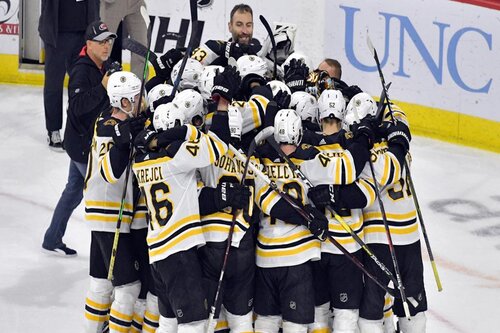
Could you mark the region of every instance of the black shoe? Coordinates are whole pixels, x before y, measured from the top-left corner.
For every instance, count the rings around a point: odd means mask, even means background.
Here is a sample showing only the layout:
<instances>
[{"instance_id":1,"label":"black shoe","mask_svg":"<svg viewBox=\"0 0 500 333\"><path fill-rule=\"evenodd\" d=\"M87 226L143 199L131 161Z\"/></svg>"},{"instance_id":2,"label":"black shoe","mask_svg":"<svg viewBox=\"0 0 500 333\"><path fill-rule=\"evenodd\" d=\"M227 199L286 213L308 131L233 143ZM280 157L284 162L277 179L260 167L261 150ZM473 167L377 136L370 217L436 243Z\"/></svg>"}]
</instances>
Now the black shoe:
<instances>
[{"instance_id":1,"label":"black shoe","mask_svg":"<svg viewBox=\"0 0 500 333\"><path fill-rule=\"evenodd\" d=\"M63 152L64 150L60 134L58 130L56 131L50 131L49 130L47 139L49 146L49 148L55 151L59 152Z\"/></svg>"},{"instance_id":2,"label":"black shoe","mask_svg":"<svg viewBox=\"0 0 500 333\"><path fill-rule=\"evenodd\" d=\"M59 246L58 248L52 249L47 248L42 245L42 251L49 254L64 257L72 257L77 255L77 251L67 247L66 245Z\"/></svg>"}]
</instances>

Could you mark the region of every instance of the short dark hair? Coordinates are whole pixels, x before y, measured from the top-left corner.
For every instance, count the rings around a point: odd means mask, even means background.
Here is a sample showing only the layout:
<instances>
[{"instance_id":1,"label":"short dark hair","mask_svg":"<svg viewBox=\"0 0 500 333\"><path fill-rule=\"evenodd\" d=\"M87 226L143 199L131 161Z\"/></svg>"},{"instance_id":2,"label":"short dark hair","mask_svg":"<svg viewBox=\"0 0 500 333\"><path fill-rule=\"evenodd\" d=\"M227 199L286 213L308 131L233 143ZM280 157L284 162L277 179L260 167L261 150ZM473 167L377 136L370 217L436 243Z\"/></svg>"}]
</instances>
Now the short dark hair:
<instances>
[{"instance_id":1,"label":"short dark hair","mask_svg":"<svg viewBox=\"0 0 500 333\"><path fill-rule=\"evenodd\" d=\"M342 75L342 67L339 61L335 59L327 58L326 57L323 61L327 63L330 67L333 67L338 68L339 72L339 80Z\"/></svg>"},{"instance_id":2,"label":"short dark hair","mask_svg":"<svg viewBox=\"0 0 500 333\"><path fill-rule=\"evenodd\" d=\"M234 15L237 11L240 12L244 13L245 12L249 12L252 16L253 18L253 11L251 7L249 5L245 4L237 4L239 5L235 5L231 11L230 16L230 22L232 22L232 19Z\"/></svg>"}]
</instances>

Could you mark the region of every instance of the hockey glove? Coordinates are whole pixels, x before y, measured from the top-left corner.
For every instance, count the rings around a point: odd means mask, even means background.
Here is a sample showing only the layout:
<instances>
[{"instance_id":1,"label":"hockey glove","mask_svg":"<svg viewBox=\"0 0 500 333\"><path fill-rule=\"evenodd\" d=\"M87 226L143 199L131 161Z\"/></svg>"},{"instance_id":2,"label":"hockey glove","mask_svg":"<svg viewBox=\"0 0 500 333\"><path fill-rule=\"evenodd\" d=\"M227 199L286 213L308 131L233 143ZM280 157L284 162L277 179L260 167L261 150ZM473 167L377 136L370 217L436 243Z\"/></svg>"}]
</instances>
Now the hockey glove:
<instances>
[{"instance_id":1,"label":"hockey glove","mask_svg":"<svg viewBox=\"0 0 500 333\"><path fill-rule=\"evenodd\" d=\"M264 128L271 126L275 126L274 125L275 118L279 110L280 110L276 102L269 102L266 107L264 122Z\"/></svg>"},{"instance_id":2,"label":"hockey glove","mask_svg":"<svg viewBox=\"0 0 500 333\"><path fill-rule=\"evenodd\" d=\"M152 103L154 111L159 105L166 104L173 101L174 96L172 95L173 96L168 95L166 95L161 97Z\"/></svg>"},{"instance_id":3,"label":"hockey glove","mask_svg":"<svg viewBox=\"0 0 500 333\"><path fill-rule=\"evenodd\" d=\"M144 153L154 150L150 145L153 140L157 137L157 132L151 130L145 129L144 129L137 135L134 141L134 145L136 149Z\"/></svg>"},{"instance_id":4,"label":"hockey glove","mask_svg":"<svg viewBox=\"0 0 500 333\"><path fill-rule=\"evenodd\" d=\"M183 58L183 54L178 49L172 48L164 54L156 59L157 60L153 62L153 66L155 70L156 75L166 80L170 77L173 67Z\"/></svg>"},{"instance_id":5,"label":"hockey glove","mask_svg":"<svg viewBox=\"0 0 500 333\"><path fill-rule=\"evenodd\" d=\"M143 112L137 116L129 120L130 124L130 131L132 140L134 140L137 135L143 130L145 126L146 117Z\"/></svg>"},{"instance_id":6,"label":"hockey glove","mask_svg":"<svg viewBox=\"0 0 500 333\"><path fill-rule=\"evenodd\" d=\"M309 189L307 194L309 198L314 204L317 209L324 212L326 206L329 205L336 211L336 203L338 200L338 187L333 185L319 185Z\"/></svg>"},{"instance_id":7,"label":"hockey glove","mask_svg":"<svg viewBox=\"0 0 500 333\"><path fill-rule=\"evenodd\" d=\"M236 209L241 209L245 207L249 204L250 192L247 186L241 185L238 183L224 182L218 184L216 189L214 198L217 209L220 210L230 206Z\"/></svg>"},{"instance_id":8,"label":"hockey glove","mask_svg":"<svg viewBox=\"0 0 500 333\"><path fill-rule=\"evenodd\" d=\"M226 42L225 48L224 55L226 59L233 58L237 61L241 56L246 55L256 55L259 50L260 50L261 46L258 44L241 44L234 42Z\"/></svg>"},{"instance_id":9,"label":"hockey glove","mask_svg":"<svg viewBox=\"0 0 500 333\"><path fill-rule=\"evenodd\" d=\"M240 89L244 96L246 96L250 97L252 90L256 85L262 86L266 86L266 82L263 77L259 75L254 73L249 73L251 74L248 74L243 78L241 82Z\"/></svg>"},{"instance_id":10,"label":"hockey glove","mask_svg":"<svg viewBox=\"0 0 500 333\"><path fill-rule=\"evenodd\" d=\"M130 150L130 144L132 139L131 128L130 120L128 119L119 123L114 126L114 130L112 136L114 143L115 147L120 150Z\"/></svg>"},{"instance_id":11,"label":"hockey glove","mask_svg":"<svg viewBox=\"0 0 500 333\"><path fill-rule=\"evenodd\" d=\"M292 59L289 65L284 65L284 73L285 71L284 80L285 84L289 87L292 93L298 91L305 91L306 85L305 83L309 73L309 68L301 61L296 59Z\"/></svg>"},{"instance_id":12,"label":"hockey glove","mask_svg":"<svg viewBox=\"0 0 500 333\"><path fill-rule=\"evenodd\" d=\"M235 94L236 94L240 86L241 78L239 73L236 69L236 67L231 66L227 66L223 72L219 73L215 76L213 81L214 85L212 89L212 99L218 101L219 97L223 98L230 102Z\"/></svg>"},{"instance_id":13,"label":"hockey glove","mask_svg":"<svg viewBox=\"0 0 500 333\"><path fill-rule=\"evenodd\" d=\"M364 144L368 149L372 149L375 137L372 126L373 126L374 118L368 115L357 123L352 124L350 129L354 137L354 141Z\"/></svg>"},{"instance_id":14,"label":"hockey glove","mask_svg":"<svg viewBox=\"0 0 500 333\"><path fill-rule=\"evenodd\" d=\"M357 85L353 85L342 89L340 89L344 97L350 100L357 94L363 92Z\"/></svg>"},{"instance_id":15,"label":"hockey glove","mask_svg":"<svg viewBox=\"0 0 500 333\"><path fill-rule=\"evenodd\" d=\"M274 101L275 101L278 107L278 110L284 109L288 109L290 104L291 99L291 95L287 92L282 90L279 90L274 97Z\"/></svg>"},{"instance_id":16,"label":"hockey glove","mask_svg":"<svg viewBox=\"0 0 500 333\"><path fill-rule=\"evenodd\" d=\"M106 69L106 75L110 76L112 74L118 71L120 71L122 70L122 66L119 61L114 61L114 62L108 65Z\"/></svg>"},{"instance_id":17,"label":"hockey glove","mask_svg":"<svg viewBox=\"0 0 500 333\"><path fill-rule=\"evenodd\" d=\"M307 227L315 237L316 237L321 241L325 241L327 237L328 229L328 221L324 214L317 209L307 204L304 208L309 215L310 219L307 222Z\"/></svg>"},{"instance_id":18,"label":"hockey glove","mask_svg":"<svg viewBox=\"0 0 500 333\"><path fill-rule=\"evenodd\" d=\"M410 131L407 125L399 120L394 124L390 124L387 130L387 139L389 144L400 144L407 152L409 149L409 144L411 140L411 136Z\"/></svg>"}]
</instances>

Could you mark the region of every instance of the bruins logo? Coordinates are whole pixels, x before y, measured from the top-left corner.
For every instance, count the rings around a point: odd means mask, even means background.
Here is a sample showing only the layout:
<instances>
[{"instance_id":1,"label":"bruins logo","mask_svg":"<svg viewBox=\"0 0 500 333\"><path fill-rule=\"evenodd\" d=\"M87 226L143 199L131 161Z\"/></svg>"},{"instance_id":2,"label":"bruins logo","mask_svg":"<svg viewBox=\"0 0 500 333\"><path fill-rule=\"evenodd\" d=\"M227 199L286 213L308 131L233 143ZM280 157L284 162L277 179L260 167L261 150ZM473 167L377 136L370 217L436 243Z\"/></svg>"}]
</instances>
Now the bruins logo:
<instances>
[{"instance_id":1,"label":"bruins logo","mask_svg":"<svg viewBox=\"0 0 500 333\"><path fill-rule=\"evenodd\" d=\"M306 150L312 147L310 144L303 143L302 145L301 143L301 148L304 150Z\"/></svg>"},{"instance_id":2,"label":"bruins logo","mask_svg":"<svg viewBox=\"0 0 500 333\"><path fill-rule=\"evenodd\" d=\"M345 131L345 138L348 139L352 139L354 136L352 132L351 131L347 131L346 133Z\"/></svg>"}]
</instances>

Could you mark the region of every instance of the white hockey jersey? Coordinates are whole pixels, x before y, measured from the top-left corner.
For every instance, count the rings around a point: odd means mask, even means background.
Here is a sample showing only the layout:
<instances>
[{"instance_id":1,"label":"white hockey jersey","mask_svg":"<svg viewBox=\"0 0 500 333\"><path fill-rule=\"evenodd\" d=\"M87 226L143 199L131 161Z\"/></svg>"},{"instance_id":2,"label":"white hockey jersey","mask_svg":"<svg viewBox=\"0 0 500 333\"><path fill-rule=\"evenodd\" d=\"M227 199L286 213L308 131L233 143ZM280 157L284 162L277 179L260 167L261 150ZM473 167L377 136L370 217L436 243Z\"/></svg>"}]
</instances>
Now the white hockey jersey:
<instances>
[{"instance_id":1,"label":"white hockey jersey","mask_svg":"<svg viewBox=\"0 0 500 333\"><path fill-rule=\"evenodd\" d=\"M329 234L344 247L348 252L353 253L361 249L361 247L336 219L330 211L326 210L324 215L328 218L329 224ZM364 236L363 225L363 214L362 209L346 209L337 212L362 240ZM371 179L366 179L358 178L355 183L365 196L367 201L367 206L370 206L376 200L375 191ZM328 157L335 157L342 156L345 150L340 144L337 143L333 144L326 144L314 147L319 150ZM342 252L328 240L321 243L321 251L324 252L334 254L342 254Z\"/></svg>"},{"instance_id":2,"label":"white hockey jersey","mask_svg":"<svg viewBox=\"0 0 500 333\"><path fill-rule=\"evenodd\" d=\"M133 166L133 170L137 178L139 185L146 197L146 202L150 215L150 226L147 239L151 263L161 260L175 253L206 244L200 222L199 209L197 197L197 190L196 169L204 167L213 163L226 153L228 146L213 133L204 134L191 125L187 125L186 141L172 143L171 147L164 149L157 153L151 153L138 156ZM168 152L173 146L177 144L175 154Z\"/></svg>"},{"instance_id":3,"label":"white hockey jersey","mask_svg":"<svg viewBox=\"0 0 500 333\"><path fill-rule=\"evenodd\" d=\"M126 173L125 171L120 175L115 175L111 166L110 151L114 145L112 134L114 127L120 120L109 116L105 116L98 119L96 123L89 158L85 183L84 199L85 205L85 219L89 223L91 230L98 231L115 232L118 219L123 191L125 184ZM133 174L130 174L128 179L127 190L125 198L120 229L120 233L129 233L131 226L133 220L135 230L146 226L146 216L143 203L134 209L134 195Z\"/></svg>"},{"instance_id":4,"label":"white hockey jersey","mask_svg":"<svg viewBox=\"0 0 500 333\"><path fill-rule=\"evenodd\" d=\"M258 267L277 267L298 265L309 260L318 260L320 256L320 243L305 226L290 224L269 216L273 207L280 199L279 194L273 191L270 186L257 177L256 182L256 202L262 212L260 222L261 226L257 240L256 262ZM327 184L334 184L338 185L349 184L355 181L356 172L353 158L350 152L346 150L340 156L330 157L322 153L318 154L311 151L307 146L302 152L296 153L291 159L314 185ZM263 169L269 178L275 182L280 189L289 194L304 205L308 202L307 194L308 188L285 162L275 162L267 158L262 158Z\"/></svg>"},{"instance_id":5,"label":"white hockey jersey","mask_svg":"<svg viewBox=\"0 0 500 333\"><path fill-rule=\"evenodd\" d=\"M407 245L418 241L420 237L419 233L415 207L410 189L407 182L407 175L403 165L400 164L395 156L389 152L387 142L383 142L376 144L372 150L372 159L376 178L380 188L380 193L385 210L387 220L394 245ZM383 222L382 215L378 201L362 211L365 221L365 243L373 243L388 244L388 241ZM392 105L394 116L397 120L402 121L408 125L404 112L395 105ZM368 163L361 174L371 177L371 173ZM389 115L385 113L385 119L389 121Z\"/></svg>"},{"instance_id":6,"label":"white hockey jersey","mask_svg":"<svg viewBox=\"0 0 500 333\"><path fill-rule=\"evenodd\" d=\"M228 151L225 155L220 157L215 163L199 170L202 183L206 186L214 188L221 182L235 182L240 183L244 168L244 162L237 159L232 151ZM203 231L206 242L222 242L227 240L232 220L232 210L230 206L223 210L207 215L201 217ZM246 177L245 184L248 185L252 195L249 200L248 208L244 211L240 210L237 216L232 241L232 246L238 247L241 240L250 226L249 220L253 213L254 183L254 174L249 167ZM255 164L255 158L252 159Z\"/></svg>"}]
</instances>

